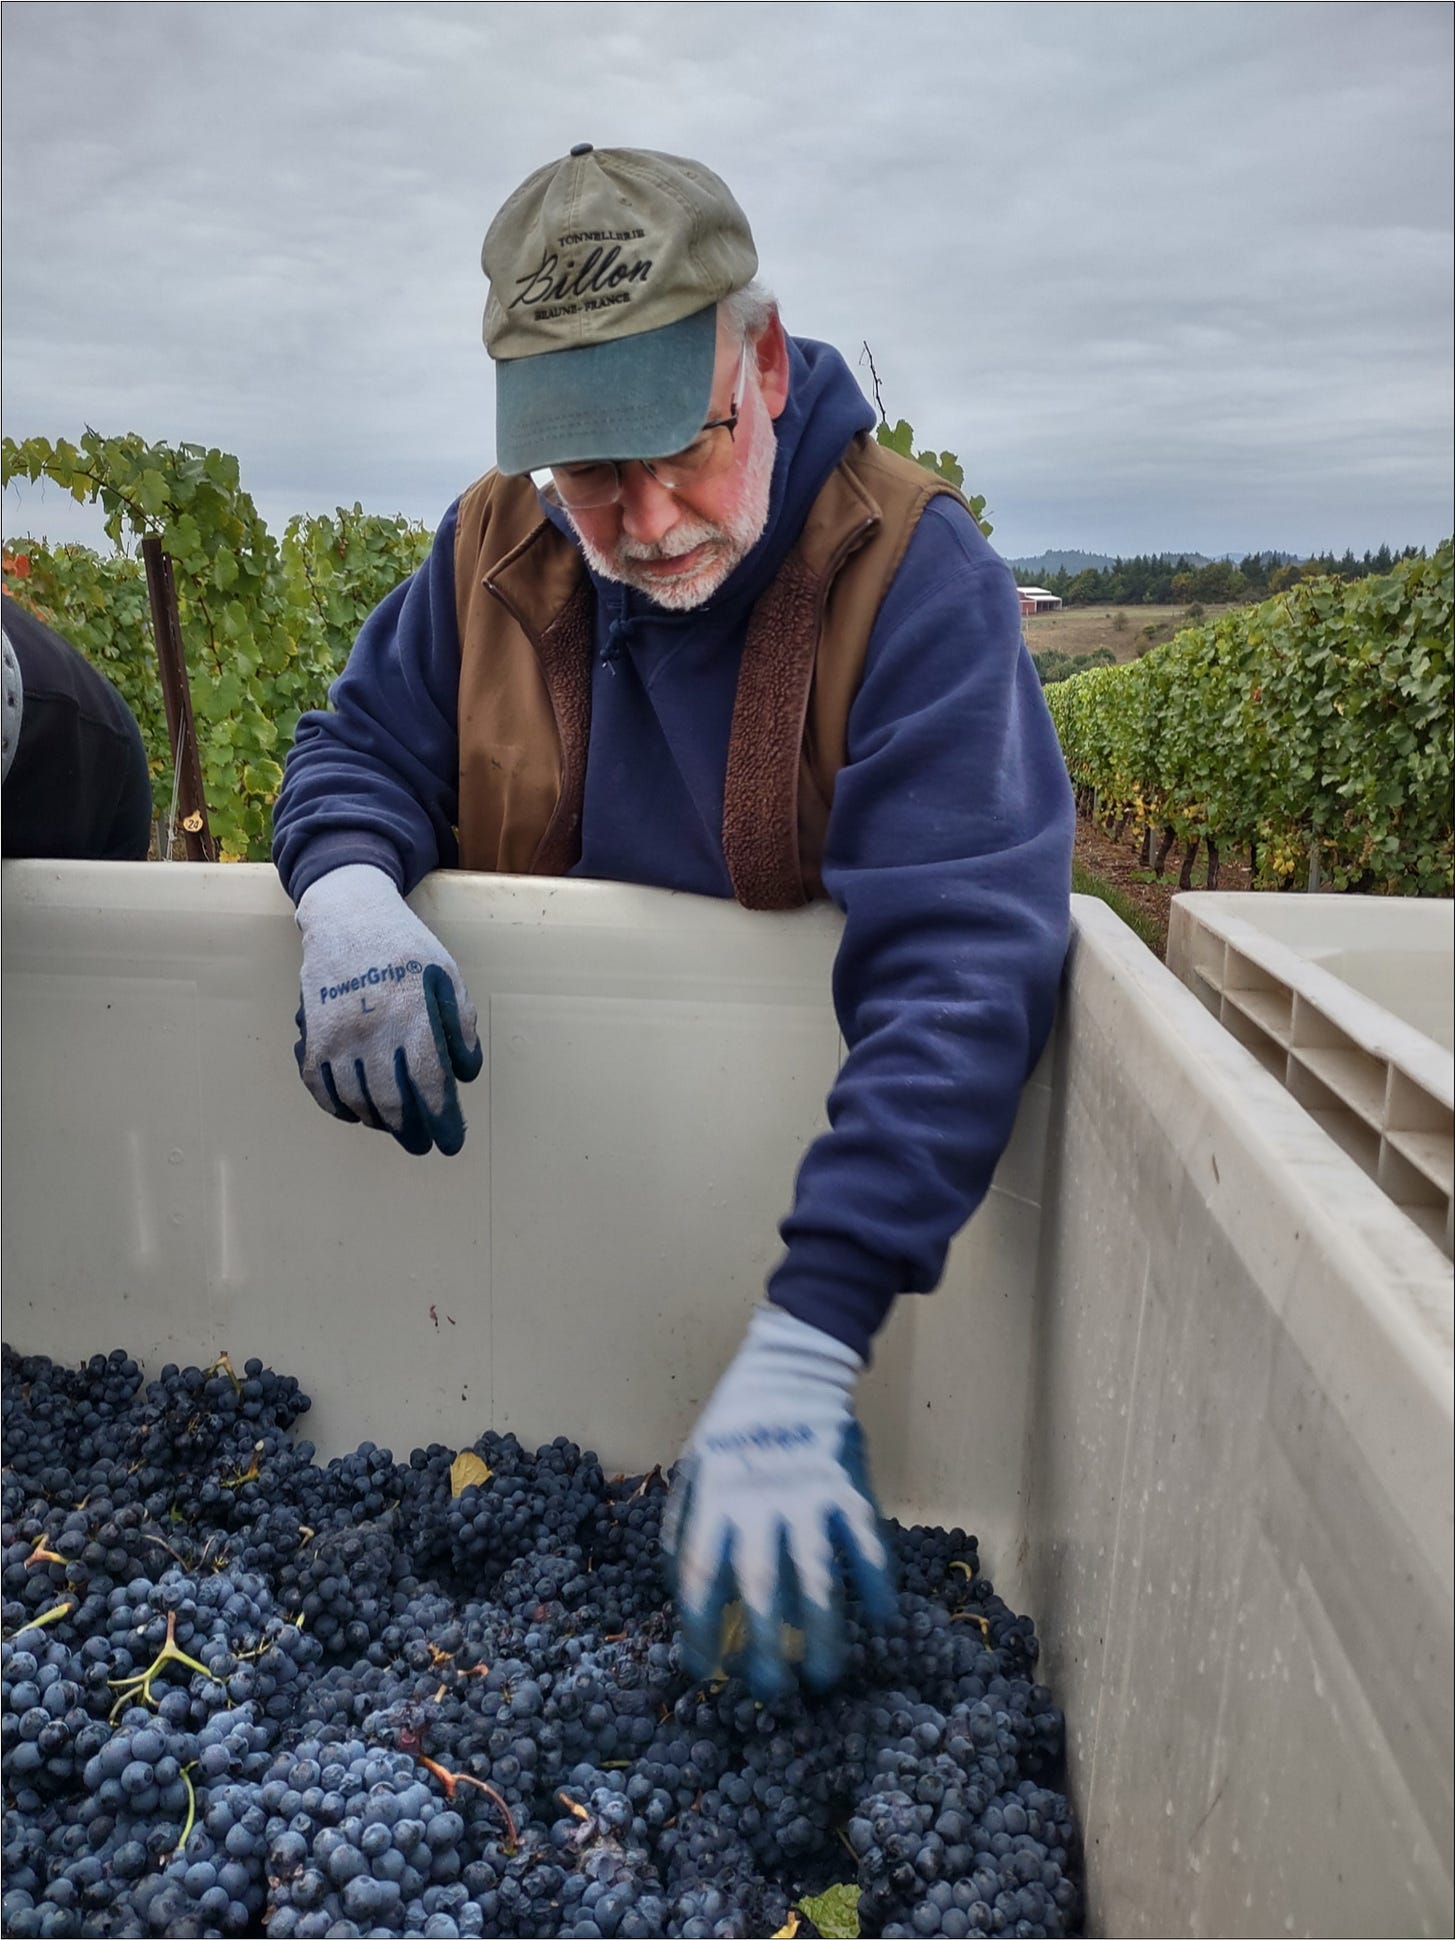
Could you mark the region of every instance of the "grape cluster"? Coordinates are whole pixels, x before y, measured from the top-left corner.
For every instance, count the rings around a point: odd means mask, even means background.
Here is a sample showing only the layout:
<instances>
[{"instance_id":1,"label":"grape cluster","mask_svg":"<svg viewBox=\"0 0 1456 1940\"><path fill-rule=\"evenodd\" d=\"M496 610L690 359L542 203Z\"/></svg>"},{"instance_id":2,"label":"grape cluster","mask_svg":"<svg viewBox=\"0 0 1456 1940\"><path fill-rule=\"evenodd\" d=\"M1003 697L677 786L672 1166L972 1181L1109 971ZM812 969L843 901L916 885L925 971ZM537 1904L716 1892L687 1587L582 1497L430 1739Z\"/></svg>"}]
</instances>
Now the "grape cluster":
<instances>
[{"instance_id":1,"label":"grape cluster","mask_svg":"<svg viewBox=\"0 0 1456 1940\"><path fill-rule=\"evenodd\" d=\"M296 1381L261 1366L166 1367L152 1380L121 1350L72 1368L3 1349L3 1519L0 1560L4 1812L0 1928L6 1935L361 1936L712 1937L817 1931L804 1903L834 1886L857 1892L860 1932L887 1935L1071 1935L1080 1917L1078 1836L1062 1783L1064 1723L1049 1691L1035 1680L1035 1628L998 1598L965 1531L889 1525L900 1588L893 1620L871 1633L850 1609L847 1673L834 1692L756 1702L731 1648L714 1679L687 1677L657 1547L668 1476L606 1477L594 1455L562 1437L532 1452L511 1435L482 1434L468 1481L452 1484L453 1452L434 1444L401 1463L371 1443L324 1465L292 1431L310 1404Z\"/></svg>"}]
</instances>

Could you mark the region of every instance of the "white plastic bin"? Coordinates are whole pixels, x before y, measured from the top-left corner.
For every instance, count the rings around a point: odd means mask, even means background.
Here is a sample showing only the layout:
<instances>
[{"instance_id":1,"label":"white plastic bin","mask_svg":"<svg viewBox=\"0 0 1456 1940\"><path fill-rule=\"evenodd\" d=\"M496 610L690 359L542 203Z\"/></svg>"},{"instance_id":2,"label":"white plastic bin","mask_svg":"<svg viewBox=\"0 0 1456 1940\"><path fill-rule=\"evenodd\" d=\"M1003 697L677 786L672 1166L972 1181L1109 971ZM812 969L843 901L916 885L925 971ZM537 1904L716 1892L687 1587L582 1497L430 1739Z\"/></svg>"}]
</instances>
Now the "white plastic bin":
<instances>
[{"instance_id":1,"label":"white plastic bin","mask_svg":"<svg viewBox=\"0 0 1456 1940\"><path fill-rule=\"evenodd\" d=\"M1370 897L1192 893L1173 898L1167 964L1416 1224L1452 1254L1456 1140L1453 1136L1453 904L1448 901Z\"/></svg>"},{"instance_id":2,"label":"white plastic bin","mask_svg":"<svg viewBox=\"0 0 1456 1940\"><path fill-rule=\"evenodd\" d=\"M866 1428L887 1510L974 1529L999 1590L1039 1620L1046 1675L1068 1711L1070 1778L1088 1844L1090 1932L1113 1934L1443 1934L1452 1931L1452 1355L1450 1262L1101 903L1077 899L1077 938L1056 1038L1032 1083L990 1198L955 1244L941 1293L898 1303L864 1386ZM370 1437L395 1449L470 1439L486 1424L532 1439L568 1432L623 1469L672 1458L775 1262L796 1159L818 1128L840 1046L827 991L839 919L824 906L781 916L625 886L461 875L431 878L411 900L454 950L480 1009L487 1065L465 1096L470 1132L460 1158L411 1159L389 1140L327 1119L299 1085L292 1052L299 946L287 902L268 868L22 863L3 868L4 1333L17 1347L70 1360L120 1344L150 1362L258 1356L299 1377L316 1402L304 1428L326 1456Z\"/></svg>"},{"instance_id":3,"label":"white plastic bin","mask_svg":"<svg viewBox=\"0 0 1456 1940\"><path fill-rule=\"evenodd\" d=\"M1316 966L1451 1054L1453 1049L1453 965L1456 906L1451 899L1320 894L1270 894L1266 892L1185 892L1172 898L1169 966L1182 976L1179 962L1195 931L1227 935L1229 923L1248 926L1307 963Z\"/></svg>"}]
</instances>

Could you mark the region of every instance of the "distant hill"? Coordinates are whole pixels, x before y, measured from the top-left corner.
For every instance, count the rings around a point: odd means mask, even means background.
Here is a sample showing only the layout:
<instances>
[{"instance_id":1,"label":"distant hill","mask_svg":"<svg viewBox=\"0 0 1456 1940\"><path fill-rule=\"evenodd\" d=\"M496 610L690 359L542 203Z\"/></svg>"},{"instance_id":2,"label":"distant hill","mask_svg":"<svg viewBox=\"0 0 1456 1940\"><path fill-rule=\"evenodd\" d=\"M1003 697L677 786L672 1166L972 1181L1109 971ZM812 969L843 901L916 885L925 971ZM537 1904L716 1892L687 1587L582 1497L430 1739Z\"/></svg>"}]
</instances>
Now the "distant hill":
<instances>
[{"instance_id":1,"label":"distant hill","mask_svg":"<svg viewBox=\"0 0 1456 1940\"><path fill-rule=\"evenodd\" d=\"M1048 550L1034 557L1008 560L1015 575L1024 581L1062 571L1074 576L1083 570L1106 571L1116 563L1116 557L1077 550ZM1214 563L1213 558L1196 551L1166 550L1153 555L1142 555L1171 563L1185 559L1192 568ZM1264 557L1277 565L1298 560L1298 555L1261 548ZM1217 560L1238 564L1249 554L1247 550L1217 554ZM1124 559L1139 556L1130 552L1122 555Z\"/></svg>"},{"instance_id":2,"label":"distant hill","mask_svg":"<svg viewBox=\"0 0 1456 1940\"><path fill-rule=\"evenodd\" d=\"M1085 570L1104 571L1116 564L1116 557L1075 550L1049 550L1033 558L1015 559L1007 561L1015 574L1027 576L1042 574L1049 575L1063 570L1072 575ZM1186 559L1192 567L1211 563L1208 557L1199 553L1172 551L1150 556L1171 561ZM1135 556L1130 553L1122 557Z\"/></svg>"}]
</instances>

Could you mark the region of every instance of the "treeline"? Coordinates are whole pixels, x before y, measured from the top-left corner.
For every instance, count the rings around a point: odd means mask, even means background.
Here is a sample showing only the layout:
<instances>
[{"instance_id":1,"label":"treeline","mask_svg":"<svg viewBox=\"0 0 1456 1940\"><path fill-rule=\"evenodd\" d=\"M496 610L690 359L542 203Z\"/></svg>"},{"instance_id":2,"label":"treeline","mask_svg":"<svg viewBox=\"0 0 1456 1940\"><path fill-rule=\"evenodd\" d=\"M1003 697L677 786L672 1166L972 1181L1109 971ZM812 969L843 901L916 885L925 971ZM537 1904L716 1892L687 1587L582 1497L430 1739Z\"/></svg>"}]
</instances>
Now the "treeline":
<instances>
[{"instance_id":1,"label":"treeline","mask_svg":"<svg viewBox=\"0 0 1456 1940\"><path fill-rule=\"evenodd\" d=\"M1197 566L1186 558L1151 555L1116 560L1106 569L1086 568L1073 575L1062 569L1039 579L1024 571L1016 574L1019 584L1038 584L1070 605L1240 604L1278 594L1303 581L1329 577L1349 582L1387 575L1398 562L1428 557L1424 548L1408 547L1396 554L1385 545L1358 558L1348 549L1340 559L1327 552L1296 563L1275 552L1252 553L1237 564L1224 560Z\"/></svg>"}]
</instances>

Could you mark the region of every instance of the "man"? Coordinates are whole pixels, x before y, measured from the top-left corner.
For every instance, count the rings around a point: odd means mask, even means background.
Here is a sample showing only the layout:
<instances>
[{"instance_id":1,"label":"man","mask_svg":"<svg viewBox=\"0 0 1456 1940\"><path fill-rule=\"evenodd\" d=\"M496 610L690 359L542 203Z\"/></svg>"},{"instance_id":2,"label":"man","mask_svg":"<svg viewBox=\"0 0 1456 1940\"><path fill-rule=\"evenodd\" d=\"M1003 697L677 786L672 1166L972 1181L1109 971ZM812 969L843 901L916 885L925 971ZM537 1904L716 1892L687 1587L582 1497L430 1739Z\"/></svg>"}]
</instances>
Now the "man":
<instances>
[{"instance_id":1,"label":"man","mask_svg":"<svg viewBox=\"0 0 1456 1940\"><path fill-rule=\"evenodd\" d=\"M7 594L3 596L3 794L0 798L0 843L5 857L146 860L151 842L152 794L147 758L139 727L122 695L75 647Z\"/></svg>"},{"instance_id":2,"label":"man","mask_svg":"<svg viewBox=\"0 0 1456 1940\"><path fill-rule=\"evenodd\" d=\"M833 989L848 1055L827 1101L831 1129L805 1156L767 1296L687 1445L664 1527L691 1664L704 1673L717 1661L722 1613L736 1592L747 1613L750 1679L763 1696L786 1686L782 1622L802 1628L806 1679L831 1684L844 1660L842 1571L873 1622L892 1608L887 1561L854 1411L854 1386L895 1294L937 1285L949 1241L984 1196L1050 1023L1068 935L1071 791L1020 629L1017 589L957 494L871 439L874 418L845 362L829 346L786 336L773 300L753 282L758 261L746 218L716 174L683 158L583 144L528 178L498 213L484 242L486 346L496 363L498 465L447 511L429 561L368 618L327 712L301 721L276 811L275 856L304 937L300 1070L326 1110L391 1131L410 1151L458 1151L465 1135L457 1088L481 1067L475 1014L455 963L402 899L435 866L614 878L781 909L827 894L845 913ZM422 965L371 990L369 1011L341 991L373 965Z\"/></svg>"}]
</instances>

